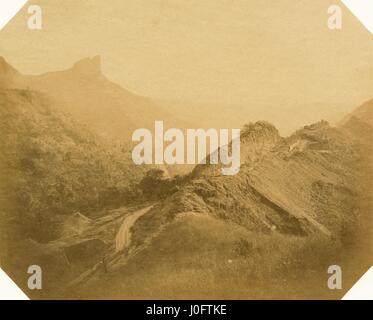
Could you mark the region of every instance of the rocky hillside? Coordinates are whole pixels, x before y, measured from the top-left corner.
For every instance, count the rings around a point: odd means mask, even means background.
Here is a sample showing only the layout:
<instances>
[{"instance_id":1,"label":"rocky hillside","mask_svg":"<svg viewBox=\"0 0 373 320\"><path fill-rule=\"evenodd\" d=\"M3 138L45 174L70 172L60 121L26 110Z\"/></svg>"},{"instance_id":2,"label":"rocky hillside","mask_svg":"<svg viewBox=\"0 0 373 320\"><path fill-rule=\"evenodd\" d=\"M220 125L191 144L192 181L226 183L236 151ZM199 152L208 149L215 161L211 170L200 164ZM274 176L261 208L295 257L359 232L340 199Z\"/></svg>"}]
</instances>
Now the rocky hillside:
<instances>
[{"instance_id":1,"label":"rocky hillside","mask_svg":"<svg viewBox=\"0 0 373 320\"><path fill-rule=\"evenodd\" d=\"M282 137L274 126L265 121L246 124L241 133L241 168L236 176L222 176L220 165L199 165L188 175L171 178L160 175L158 170L143 180L145 167L134 166L125 147L107 142L127 136L136 128L150 126L157 117L167 121L169 116L147 99L133 94L107 80L101 71L100 58L78 61L71 69L37 76L24 76L0 58L0 228L1 242L7 244L0 252L21 283L26 284L23 271L30 264L44 265L47 276L46 286L42 293L45 297L114 298L274 298L315 297L340 298L341 292L332 292L325 286L325 271L329 265L344 264L344 287L355 281L355 274L362 275L360 268L373 264L367 250L371 248L372 132L372 101L368 102L344 119L336 129L323 121L302 128L288 137ZM357 264L349 268L348 261L353 261Z\"/></svg>"},{"instance_id":2,"label":"rocky hillside","mask_svg":"<svg viewBox=\"0 0 373 320\"><path fill-rule=\"evenodd\" d=\"M96 292L89 297L97 297L97 293L102 286L109 288L113 298L281 298L310 298L314 297L339 298L344 293L330 291L325 284L325 272L328 266L337 263L344 265L346 290L369 264L370 236L361 242L363 230L371 218L371 199L367 196L371 191L369 163L368 156L349 132L342 128L334 128L324 121L302 128L289 137L283 139L271 124L263 121L247 125L242 132L241 169L237 176L221 176L216 165L198 165L185 183L174 188L169 196L161 201L138 219L132 228L131 248L115 255L108 264L109 268L105 273L96 272L88 282L80 282L77 292ZM351 266L347 264L353 255L358 262Z\"/></svg>"},{"instance_id":3,"label":"rocky hillside","mask_svg":"<svg viewBox=\"0 0 373 320\"><path fill-rule=\"evenodd\" d=\"M161 216L163 220L171 219L179 213L191 211L209 214L226 221L234 222L250 230L267 233L278 233L299 236L317 234L329 237L338 237L347 227L353 225L355 208L353 184L354 180L354 163L358 158L356 151L344 135L324 122L305 127L288 138L281 138L273 126L263 121L245 127L242 133L241 168L239 174L231 177L219 175L215 165L200 165L194 170L192 180L178 192L154 209L154 215Z\"/></svg>"}]
</instances>

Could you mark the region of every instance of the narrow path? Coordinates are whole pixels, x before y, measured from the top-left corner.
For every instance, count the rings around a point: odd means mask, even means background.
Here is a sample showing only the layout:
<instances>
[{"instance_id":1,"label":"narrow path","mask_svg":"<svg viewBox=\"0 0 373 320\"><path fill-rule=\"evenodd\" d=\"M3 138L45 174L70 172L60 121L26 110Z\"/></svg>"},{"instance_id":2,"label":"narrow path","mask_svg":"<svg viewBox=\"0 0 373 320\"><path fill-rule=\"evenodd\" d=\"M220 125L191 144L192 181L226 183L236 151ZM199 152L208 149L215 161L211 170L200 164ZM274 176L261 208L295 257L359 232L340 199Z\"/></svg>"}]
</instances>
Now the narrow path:
<instances>
[{"instance_id":1,"label":"narrow path","mask_svg":"<svg viewBox=\"0 0 373 320\"><path fill-rule=\"evenodd\" d=\"M116 236L115 246L116 252L122 251L123 250L130 245L131 239L131 233L130 229L139 218L149 211L152 207L153 206L150 206L139 210L124 218L123 222Z\"/></svg>"},{"instance_id":2,"label":"narrow path","mask_svg":"<svg viewBox=\"0 0 373 320\"><path fill-rule=\"evenodd\" d=\"M105 270L110 264L117 253L123 250L129 246L131 241L131 233L130 229L138 219L149 211L154 205L152 205L134 212L124 218L121 226L116 236L115 243L115 252L110 253L101 261L97 263L92 267L87 270L81 274L76 278L69 283L64 290L70 290L71 288L75 288L87 282L91 278L100 274L102 270L103 263L105 263Z\"/></svg>"}]
</instances>

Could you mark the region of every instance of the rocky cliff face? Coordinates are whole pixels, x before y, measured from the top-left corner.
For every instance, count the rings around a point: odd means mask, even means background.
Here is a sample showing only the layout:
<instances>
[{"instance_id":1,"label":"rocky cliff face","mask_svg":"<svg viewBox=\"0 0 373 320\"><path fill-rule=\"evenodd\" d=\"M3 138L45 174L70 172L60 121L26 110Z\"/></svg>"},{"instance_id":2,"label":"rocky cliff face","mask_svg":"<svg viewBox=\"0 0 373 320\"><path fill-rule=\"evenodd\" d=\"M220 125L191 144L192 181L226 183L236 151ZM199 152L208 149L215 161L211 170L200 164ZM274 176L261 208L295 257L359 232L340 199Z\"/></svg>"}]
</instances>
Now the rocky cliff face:
<instances>
[{"instance_id":1,"label":"rocky cliff face","mask_svg":"<svg viewBox=\"0 0 373 320\"><path fill-rule=\"evenodd\" d=\"M234 222L253 231L269 233L280 233L303 237L312 234L319 234L327 237L338 236L346 226L353 222L355 218L353 213L356 208L354 201L353 179L354 171L353 163L359 158L353 145L348 142L348 138L336 129L330 127L325 121L303 128L288 138L281 138L273 126L263 121L244 127L241 138L241 169L238 175L232 177L217 175L215 165L198 166L193 173L193 177L188 184L157 208L158 215L173 217L181 212L193 211L210 214L221 219Z\"/></svg>"},{"instance_id":2,"label":"rocky cliff face","mask_svg":"<svg viewBox=\"0 0 373 320\"><path fill-rule=\"evenodd\" d=\"M219 176L213 165L197 166L189 180L171 195L157 204L139 219L132 228L132 248L113 260L112 268L117 271L105 278L96 273L95 280L84 289L109 285L115 297L126 297L125 288L136 291L136 286L141 283L145 293L136 297L172 297L187 298L193 296L223 298L229 290L229 296L257 298L264 292L275 292L271 297L299 297L300 287L317 288L317 296L340 298L325 287L325 270L336 261L344 265L347 276L345 280L350 283L357 281L351 274L360 274L364 271L372 238L364 229L371 221L371 202L367 196L371 191L369 157L358 141L345 128L333 128L324 120L299 130L287 138L280 137L276 129L268 123L262 122L247 125L242 131L242 164L240 172L235 176ZM361 267L345 265L353 254ZM303 297L312 297L313 293L305 289ZM138 266L142 266L142 271L137 271ZM183 291L178 290L182 285Z\"/></svg>"}]
</instances>

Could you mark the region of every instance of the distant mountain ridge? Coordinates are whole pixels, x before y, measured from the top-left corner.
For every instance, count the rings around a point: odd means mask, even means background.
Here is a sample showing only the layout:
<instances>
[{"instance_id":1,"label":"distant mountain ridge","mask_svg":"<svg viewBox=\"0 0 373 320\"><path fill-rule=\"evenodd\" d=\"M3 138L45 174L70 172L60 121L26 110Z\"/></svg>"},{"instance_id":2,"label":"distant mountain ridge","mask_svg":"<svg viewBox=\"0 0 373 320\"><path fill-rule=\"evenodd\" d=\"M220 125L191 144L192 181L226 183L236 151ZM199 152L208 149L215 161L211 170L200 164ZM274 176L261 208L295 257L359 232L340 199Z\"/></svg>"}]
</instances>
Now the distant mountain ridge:
<instances>
[{"instance_id":1,"label":"distant mountain ridge","mask_svg":"<svg viewBox=\"0 0 373 320\"><path fill-rule=\"evenodd\" d=\"M343 118L339 123L339 125L343 125L348 122L348 120L352 118L353 117L355 117L361 121L364 122L369 125L373 128L373 99L367 101L357 108L352 112Z\"/></svg>"},{"instance_id":2,"label":"distant mountain ridge","mask_svg":"<svg viewBox=\"0 0 373 320\"><path fill-rule=\"evenodd\" d=\"M42 92L53 100L55 105L61 110L71 115L75 120L87 125L97 134L114 142L122 141L128 143L134 130L138 128L153 128L155 120L164 120L167 126L186 127L186 122L171 114L147 98L132 93L107 79L101 71L101 56L96 56L92 58L85 58L75 63L70 69L42 74L34 76L22 75L6 62L2 57L0 61L0 68L6 72L0 73L0 85L7 88L30 89Z\"/></svg>"},{"instance_id":3,"label":"distant mountain ridge","mask_svg":"<svg viewBox=\"0 0 373 320\"><path fill-rule=\"evenodd\" d=\"M205 298L249 295L256 288L263 293L263 281L270 290L283 290L286 295L295 288L299 291L299 279L320 283L330 297L330 291L325 285L325 271L345 254L351 261L348 248L355 245L362 225L371 233L372 119L372 100L358 108L344 119L337 128L324 121L304 126L288 137L281 136L276 127L266 121L250 122L241 129L241 168L236 176L222 176L219 165L197 165L189 175L155 181L148 198L140 187L148 167L134 165L129 152L124 148L114 148L112 142L130 137L133 128L151 126L158 116L172 126L173 116L165 113L148 99L131 93L106 79L101 70L100 56L79 61L69 69L37 76L24 76L0 58L0 221L6 221L7 233L13 236L10 248L21 248L19 259L28 265L34 259L48 262L47 273L57 282L59 290L69 282L65 293L69 298L75 293L83 297L100 295L96 289L103 288L116 298L148 297L157 292L157 297L188 297L188 292L197 292ZM130 245L120 252L115 252L113 244L121 221L138 210L142 213L130 228ZM162 181L167 187L161 197L151 198ZM71 289L70 282L81 286Z\"/></svg>"}]
</instances>

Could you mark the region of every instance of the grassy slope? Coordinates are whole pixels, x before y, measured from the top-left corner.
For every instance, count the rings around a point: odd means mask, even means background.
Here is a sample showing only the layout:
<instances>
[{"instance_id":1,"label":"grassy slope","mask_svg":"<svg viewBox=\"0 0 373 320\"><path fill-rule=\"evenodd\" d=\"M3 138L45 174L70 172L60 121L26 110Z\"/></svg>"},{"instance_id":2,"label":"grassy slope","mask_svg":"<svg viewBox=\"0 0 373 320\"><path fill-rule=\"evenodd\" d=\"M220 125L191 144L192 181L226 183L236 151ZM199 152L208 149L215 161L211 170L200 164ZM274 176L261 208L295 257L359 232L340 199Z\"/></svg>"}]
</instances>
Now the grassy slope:
<instances>
[{"instance_id":1,"label":"grassy slope","mask_svg":"<svg viewBox=\"0 0 373 320\"><path fill-rule=\"evenodd\" d=\"M119 298L340 298L344 291L330 291L327 287L327 267L337 263L344 267L344 290L348 289L365 268L360 262L367 257L367 241L361 246L360 237L363 233L357 221L365 223L367 211L372 205L365 196L370 185L360 185L360 175L369 174L365 161L361 161L359 148L346 135L323 122L303 129L287 139L279 140L272 149L257 157L255 164L248 160L237 177L216 177L209 174L214 171L206 167L207 174L202 170L181 190L159 204L148 214L139 219L133 228L134 245L142 249L129 260L127 264L114 273L102 274L99 280L81 288L80 295L87 298L86 292L93 292L87 297ZM352 253L356 259L357 263L350 263ZM105 288L105 294L100 295L101 288Z\"/></svg>"}]
</instances>

